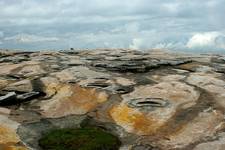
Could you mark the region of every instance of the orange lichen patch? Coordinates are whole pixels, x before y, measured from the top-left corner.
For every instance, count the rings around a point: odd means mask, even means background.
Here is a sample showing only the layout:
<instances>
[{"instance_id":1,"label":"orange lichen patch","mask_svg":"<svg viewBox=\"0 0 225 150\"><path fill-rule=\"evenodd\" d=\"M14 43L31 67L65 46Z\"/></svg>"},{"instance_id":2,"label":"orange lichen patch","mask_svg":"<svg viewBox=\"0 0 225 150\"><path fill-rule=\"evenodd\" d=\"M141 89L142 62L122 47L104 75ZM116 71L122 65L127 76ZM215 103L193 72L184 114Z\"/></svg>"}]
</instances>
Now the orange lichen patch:
<instances>
[{"instance_id":1,"label":"orange lichen patch","mask_svg":"<svg viewBox=\"0 0 225 150\"><path fill-rule=\"evenodd\" d=\"M9 143L15 143L19 142L19 139L15 131L14 130L2 125L0 125L0 144Z\"/></svg>"},{"instance_id":2,"label":"orange lichen patch","mask_svg":"<svg viewBox=\"0 0 225 150\"><path fill-rule=\"evenodd\" d=\"M135 133L139 135L149 135L154 134L157 129L162 125L162 122L161 122L142 113L123 104L121 105L112 107L109 112L114 121L119 125L120 125L127 130L127 132Z\"/></svg>"},{"instance_id":3,"label":"orange lichen patch","mask_svg":"<svg viewBox=\"0 0 225 150\"><path fill-rule=\"evenodd\" d=\"M123 101L118 106L114 106L110 111L110 115L117 124L125 128L129 132L141 135L152 135L159 134L162 128L166 131L172 131L169 129L174 127L179 128L172 123L167 130L168 123L176 114L179 108L186 109L190 108L195 105L200 95L198 91L197 91L192 87L183 83L174 81L172 82L164 82L151 86L142 86L136 87L134 91L130 93L122 95ZM168 102L168 105L162 107L146 106L141 107L135 106L130 107L129 105L131 101L135 99L139 99L143 99L143 101L149 98L158 98L164 101Z\"/></svg>"},{"instance_id":4,"label":"orange lichen patch","mask_svg":"<svg viewBox=\"0 0 225 150\"><path fill-rule=\"evenodd\" d=\"M104 93L97 93L95 89L88 89L82 88L78 86L74 86L76 87L69 87L74 93L64 101L67 101L63 104L71 103L69 104L74 105L77 107L89 111L87 110L91 110L93 108L99 103L105 102L107 99L107 95ZM63 107L62 104L61 106Z\"/></svg>"},{"instance_id":5,"label":"orange lichen patch","mask_svg":"<svg viewBox=\"0 0 225 150\"><path fill-rule=\"evenodd\" d=\"M108 97L108 95L104 92L99 92L95 89L93 89L83 88L77 85L73 86L69 85L61 84L61 88L58 90L56 95L52 97L52 99L48 101L43 102L42 107L43 111L42 114L48 117L61 117L66 115L75 114L84 114L92 110L96 107L101 103L107 101Z\"/></svg>"},{"instance_id":6,"label":"orange lichen patch","mask_svg":"<svg viewBox=\"0 0 225 150\"><path fill-rule=\"evenodd\" d=\"M20 140L14 129L12 129L8 127L1 125L0 126L0 150L26 150L28 149L22 146L16 146L16 144L20 142Z\"/></svg>"},{"instance_id":7,"label":"orange lichen patch","mask_svg":"<svg viewBox=\"0 0 225 150\"><path fill-rule=\"evenodd\" d=\"M0 144L0 150L29 150L25 147L21 146L7 145L9 144L3 145Z\"/></svg>"},{"instance_id":8,"label":"orange lichen patch","mask_svg":"<svg viewBox=\"0 0 225 150\"><path fill-rule=\"evenodd\" d=\"M58 89L59 91L61 87L62 86L56 78L50 77L43 77L45 78L41 78L41 82L42 82L44 86L43 87L45 94L46 92L46 97L50 97L57 93Z\"/></svg>"}]
</instances>

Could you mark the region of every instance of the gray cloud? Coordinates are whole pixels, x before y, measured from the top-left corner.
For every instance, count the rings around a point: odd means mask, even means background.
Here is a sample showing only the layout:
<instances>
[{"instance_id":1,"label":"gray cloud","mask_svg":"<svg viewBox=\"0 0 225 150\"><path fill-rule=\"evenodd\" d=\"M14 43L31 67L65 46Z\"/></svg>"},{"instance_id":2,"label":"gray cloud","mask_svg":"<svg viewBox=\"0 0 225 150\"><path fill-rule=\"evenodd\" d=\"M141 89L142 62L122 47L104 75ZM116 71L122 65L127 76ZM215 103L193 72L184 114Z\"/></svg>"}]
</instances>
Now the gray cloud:
<instances>
[{"instance_id":1,"label":"gray cloud","mask_svg":"<svg viewBox=\"0 0 225 150\"><path fill-rule=\"evenodd\" d=\"M112 0L53 0L0 0L0 48L46 49L63 49L72 47L77 48L85 48L108 47L114 48L118 47L143 49L150 48L167 48L171 49L194 50L202 49L207 50L212 49L221 51L225 51L223 39L225 35L225 24L223 14L225 14L225 0L200 0L196 1L176 0ZM196 37L200 41L208 38L211 33L217 33L213 40L203 46L203 45L194 42Z\"/></svg>"},{"instance_id":2,"label":"gray cloud","mask_svg":"<svg viewBox=\"0 0 225 150\"><path fill-rule=\"evenodd\" d=\"M59 41L59 38L55 37L46 37L33 35L25 34L20 34L13 36L4 38L4 41L8 41L20 43L29 43L44 42L54 42Z\"/></svg>"}]
</instances>

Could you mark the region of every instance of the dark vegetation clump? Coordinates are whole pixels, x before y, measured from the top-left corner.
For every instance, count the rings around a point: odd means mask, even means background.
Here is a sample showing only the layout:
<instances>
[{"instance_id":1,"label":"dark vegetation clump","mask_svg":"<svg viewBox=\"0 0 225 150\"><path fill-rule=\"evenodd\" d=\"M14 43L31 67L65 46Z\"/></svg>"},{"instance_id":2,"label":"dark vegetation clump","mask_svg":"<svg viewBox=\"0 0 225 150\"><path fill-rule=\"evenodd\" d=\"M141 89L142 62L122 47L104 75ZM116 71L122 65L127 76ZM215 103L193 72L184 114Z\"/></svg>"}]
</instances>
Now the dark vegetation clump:
<instances>
[{"instance_id":1,"label":"dark vegetation clump","mask_svg":"<svg viewBox=\"0 0 225 150\"><path fill-rule=\"evenodd\" d=\"M93 127L84 127L86 128L68 129L55 129L50 131L44 135L43 136L39 141L39 143L40 147L44 150L118 150L121 144L121 143L117 137L101 129Z\"/></svg>"}]
</instances>

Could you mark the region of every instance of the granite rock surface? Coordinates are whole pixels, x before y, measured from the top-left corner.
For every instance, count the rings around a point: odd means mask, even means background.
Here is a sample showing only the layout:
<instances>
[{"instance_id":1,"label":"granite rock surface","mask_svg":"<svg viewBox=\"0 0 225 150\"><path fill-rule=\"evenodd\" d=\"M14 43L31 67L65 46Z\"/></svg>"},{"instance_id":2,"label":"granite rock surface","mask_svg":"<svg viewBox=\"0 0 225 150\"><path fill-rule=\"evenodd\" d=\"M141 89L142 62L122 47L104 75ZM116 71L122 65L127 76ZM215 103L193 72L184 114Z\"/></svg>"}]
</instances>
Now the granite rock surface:
<instances>
[{"instance_id":1,"label":"granite rock surface","mask_svg":"<svg viewBox=\"0 0 225 150\"><path fill-rule=\"evenodd\" d=\"M66 51L48 52L0 51L0 150L18 150L39 149L38 140L42 135L52 129L57 128L80 127L86 125L98 126L117 136L122 142L121 150L204 150L222 150L225 146L225 122L224 118L225 114L225 66L224 55L202 54L183 54L168 52L161 50L138 51L126 49L97 49L88 51Z\"/></svg>"}]
</instances>

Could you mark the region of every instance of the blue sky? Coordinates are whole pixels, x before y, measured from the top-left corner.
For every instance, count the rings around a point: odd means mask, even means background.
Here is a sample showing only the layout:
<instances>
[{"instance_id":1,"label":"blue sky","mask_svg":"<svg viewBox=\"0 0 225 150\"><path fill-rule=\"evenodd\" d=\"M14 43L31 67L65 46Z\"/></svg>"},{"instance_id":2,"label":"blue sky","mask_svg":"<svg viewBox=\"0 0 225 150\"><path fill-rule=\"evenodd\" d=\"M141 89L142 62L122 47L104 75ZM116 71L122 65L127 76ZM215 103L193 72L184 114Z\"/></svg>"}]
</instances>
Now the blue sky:
<instances>
[{"instance_id":1,"label":"blue sky","mask_svg":"<svg viewBox=\"0 0 225 150\"><path fill-rule=\"evenodd\" d=\"M210 51L225 51L225 0L0 0L0 48L27 49L35 50L48 49L67 49L71 47L76 48L128 48L137 49L164 48L173 50Z\"/></svg>"}]
</instances>

